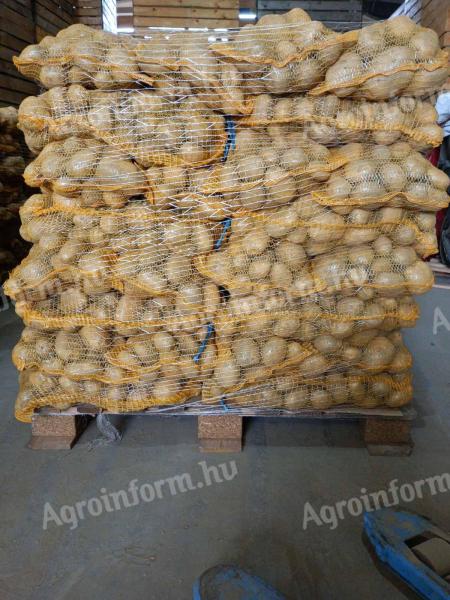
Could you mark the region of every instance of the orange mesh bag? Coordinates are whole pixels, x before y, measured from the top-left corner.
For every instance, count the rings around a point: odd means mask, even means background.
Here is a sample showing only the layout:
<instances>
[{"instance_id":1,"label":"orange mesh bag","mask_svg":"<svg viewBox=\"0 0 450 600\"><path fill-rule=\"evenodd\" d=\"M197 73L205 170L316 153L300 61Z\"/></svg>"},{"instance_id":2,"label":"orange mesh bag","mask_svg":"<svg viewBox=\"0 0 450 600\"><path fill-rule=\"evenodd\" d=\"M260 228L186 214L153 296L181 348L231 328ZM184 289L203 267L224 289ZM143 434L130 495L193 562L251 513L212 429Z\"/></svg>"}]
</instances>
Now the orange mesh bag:
<instances>
[{"instance_id":1,"label":"orange mesh bag","mask_svg":"<svg viewBox=\"0 0 450 600\"><path fill-rule=\"evenodd\" d=\"M390 146L353 144L341 147L338 152L342 150L347 157L351 146L354 160L332 173L326 184L321 189L315 189L311 194L315 201L326 206L334 207L344 213L357 206L363 208L375 208L383 206L415 208L430 211L436 211L448 205L447 187L450 183L449 177L431 164L428 160L403 142L398 142Z\"/></svg>"},{"instance_id":2,"label":"orange mesh bag","mask_svg":"<svg viewBox=\"0 0 450 600\"><path fill-rule=\"evenodd\" d=\"M55 87L40 96L25 98L19 109L19 124L29 145L37 152L41 151L47 143L73 136L90 137L101 140L129 155L143 168L153 165L201 165L222 158L227 140L225 117L214 112L194 96L188 96L176 102L154 90L146 89L138 90L90 91L79 85L72 85L67 88Z\"/></svg>"},{"instance_id":3,"label":"orange mesh bag","mask_svg":"<svg viewBox=\"0 0 450 600\"><path fill-rule=\"evenodd\" d=\"M358 31L356 44L349 50L343 53L335 63L329 67L325 75L325 81L312 90L313 95L331 92L341 97L349 96L374 100L385 100L399 95L417 97L431 94L439 89L448 78L448 54L440 48L438 35L431 29L420 27L404 15L363 28Z\"/></svg>"},{"instance_id":4,"label":"orange mesh bag","mask_svg":"<svg viewBox=\"0 0 450 600\"><path fill-rule=\"evenodd\" d=\"M329 66L335 63L346 47L352 47L357 38L357 33L337 34L319 22L311 20L307 13L300 8L296 8L285 14L269 15L264 16L254 25L248 24L236 32L231 32L226 41L218 41L211 45L213 52L222 57L237 68L244 76L244 86L248 94L267 92L274 94L281 94L308 90L323 79L323 74Z\"/></svg>"},{"instance_id":5,"label":"orange mesh bag","mask_svg":"<svg viewBox=\"0 0 450 600\"><path fill-rule=\"evenodd\" d=\"M230 411L246 408L255 408L261 410L289 412L304 411L320 411L345 406L367 409L383 406L391 408L398 408L410 403L413 397L412 378L409 372L394 374L388 373L366 374L356 369L349 368L333 372L317 377L305 378L299 373L282 374L265 381L225 395L215 395L210 386L203 388L203 400L209 407L225 405Z\"/></svg>"},{"instance_id":6,"label":"orange mesh bag","mask_svg":"<svg viewBox=\"0 0 450 600\"><path fill-rule=\"evenodd\" d=\"M215 349L210 343L211 333L205 317L188 320L182 318L156 322L152 325L148 325L139 332L121 327L102 327L91 325L55 330L26 327L19 342L13 350L13 362L20 371L34 369L46 374L66 377L76 381L89 380L115 385L137 381L144 376L148 382L164 377L169 380L172 370L177 370L173 374L175 379L188 379L194 383L201 381L201 377L210 374L215 355ZM177 390L177 381L174 381L174 389Z\"/></svg>"},{"instance_id":7,"label":"orange mesh bag","mask_svg":"<svg viewBox=\"0 0 450 600\"><path fill-rule=\"evenodd\" d=\"M194 258L195 264L202 275L208 277L218 285L226 287L232 294L259 293L270 290L278 290L294 298L305 298L317 293L329 294L345 290L369 289L371 294L382 296L393 297L404 294L421 294L431 289L434 279L430 267L419 258L414 250L395 245L383 239L381 244L367 244L346 249L342 248L307 261L298 258L299 252L285 251L286 244L276 243L274 250L267 248L252 255L242 251L238 244L236 249L225 247L225 250Z\"/></svg>"},{"instance_id":8,"label":"orange mesh bag","mask_svg":"<svg viewBox=\"0 0 450 600\"><path fill-rule=\"evenodd\" d=\"M201 294L198 284L201 278L192 263L193 256L213 250L215 241L222 229L220 224L178 218L162 215L144 202L135 201L123 209L56 208L49 205L49 197L36 195L27 201L21 212L22 221L21 236L35 244L29 255L11 274L5 290L14 299L41 299L63 289L77 285L89 293L100 293L115 288L146 297L169 295L175 297L179 295L187 301Z\"/></svg>"},{"instance_id":9,"label":"orange mesh bag","mask_svg":"<svg viewBox=\"0 0 450 600\"><path fill-rule=\"evenodd\" d=\"M281 373L294 370L304 376L317 375L341 365L353 366L369 373L376 373L385 370L396 372L411 368L412 358L395 330L404 325L412 327L418 315L417 307L411 298L396 300L363 301L354 297L336 297L315 302L293 305L282 310L233 314L232 310L241 309L237 300L214 319L215 337L217 348L217 359L214 365L214 373L204 387L210 389L217 388L213 395L228 393Z\"/></svg>"},{"instance_id":10,"label":"orange mesh bag","mask_svg":"<svg viewBox=\"0 0 450 600\"><path fill-rule=\"evenodd\" d=\"M172 376L168 379L161 377L155 380L153 374L146 375L137 380L119 384L107 384L90 379L86 380L73 380L63 375L59 377L43 373L38 370L31 369L21 373L19 379L20 389L17 397L15 414L18 421L31 422L33 412L43 407L48 406L62 410L81 403L91 404L98 408L117 413L133 412L146 409L150 407L163 408L168 406L180 404L198 396L201 392L201 386L192 381L183 379L181 370L177 386Z\"/></svg>"},{"instance_id":11,"label":"orange mesh bag","mask_svg":"<svg viewBox=\"0 0 450 600\"><path fill-rule=\"evenodd\" d=\"M444 130L437 124L437 112L430 102L408 97L402 97L383 102L375 102L353 99L343 99L331 94L318 97L304 96L292 96L277 98L265 93L255 97L252 104L252 112L239 120L239 126L256 127L265 127L275 124L296 125L300 129L306 132L309 138L323 145L331 146L354 142L366 142L389 145L399 141L406 141L413 149L422 150L441 145Z\"/></svg>"},{"instance_id":12,"label":"orange mesh bag","mask_svg":"<svg viewBox=\"0 0 450 600\"><path fill-rule=\"evenodd\" d=\"M24 172L25 182L31 187L39 187L59 193L68 195L82 191L93 191L110 192L128 197L142 193L146 186L146 179L144 170L135 164L127 154L98 140L70 137L63 141L58 141L47 144L37 158L27 166Z\"/></svg>"},{"instance_id":13,"label":"orange mesh bag","mask_svg":"<svg viewBox=\"0 0 450 600\"><path fill-rule=\"evenodd\" d=\"M229 220L229 235L223 247L229 248L233 255L240 255L236 260L240 262L242 253L256 257L262 255L267 259L274 253L279 259L286 258L285 262L300 265L310 257L331 251L340 246L354 247L370 242L386 251L394 245L405 247L410 246L421 256L425 257L436 253L437 243L435 229L435 213L388 207L372 210L354 208L345 215L332 208L325 207L309 199L298 199L287 207L239 215ZM264 267L261 263L259 270L264 272Z\"/></svg>"},{"instance_id":14,"label":"orange mesh bag","mask_svg":"<svg viewBox=\"0 0 450 600\"><path fill-rule=\"evenodd\" d=\"M213 283L200 278L191 280L186 286L182 287L177 295L171 294L157 296L153 293L143 293L140 288L137 293L133 286L118 290L100 281L98 285L90 281L83 281L58 289L45 290L41 296L36 292L18 300L15 305L16 312L27 324L51 329L69 326L95 325L109 327L117 327L127 331L131 329L138 332L140 328L171 321L183 319L187 322L195 321L200 314L211 318L220 302L220 292Z\"/></svg>"},{"instance_id":15,"label":"orange mesh bag","mask_svg":"<svg viewBox=\"0 0 450 600\"><path fill-rule=\"evenodd\" d=\"M352 160L353 156L352 147L347 154L345 147L339 153L309 139L302 132L286 131L280 126L271 126L264 130L241 129L237 132L234 149L230 150L226 162L213 164L208 167L191 170L151 168L145 172L151 189L150 195L155 205L164 207L173 206L200 218L220 220L244 210L257 211L287 204L300 195L310 192L321 182L327 181L333 171Z\"/></svg>"}]
</instances>

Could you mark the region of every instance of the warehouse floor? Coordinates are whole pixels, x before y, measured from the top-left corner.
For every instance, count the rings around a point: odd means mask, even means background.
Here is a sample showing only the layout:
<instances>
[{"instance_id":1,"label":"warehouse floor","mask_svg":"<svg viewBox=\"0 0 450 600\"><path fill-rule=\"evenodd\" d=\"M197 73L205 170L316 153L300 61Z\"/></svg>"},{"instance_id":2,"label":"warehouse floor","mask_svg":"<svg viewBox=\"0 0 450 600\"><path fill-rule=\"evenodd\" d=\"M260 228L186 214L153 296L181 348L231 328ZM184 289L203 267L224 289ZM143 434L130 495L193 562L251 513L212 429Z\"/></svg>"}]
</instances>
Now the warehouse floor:
<instances>
[{"instance_id":1,"label":"warehouse floor","mask_svg":"<svg viewBox=\"0 0 450 600\"><path fill-rule=\"evenodd\" d=\"M194 418L127 418L123 441L118 445L99 445L97 428L92 423L73 451L28 451L29 426L13 420L13 403L17 388L16 375L8 356L22 328L12 309L0 312L0 370L2 381L0 432L0 489L0 597L4 600L78 600L83 597L98 600L189 600L194 579L204 570L218 563L235 563L263 577L291 599L395 599L405 597L405 590L377 570L361 538L362 517L346 516L335 529L311 522L303 529L305 502L315 509L360 495L362 486L370 492L386 489L392 479L410 483L449 471L450 419L450 290L437 288L421 299L422 315L418 328L406 332L406 339L415 356L416 409L421 413L413 431L416 447L410 458L370 457L361 445L357 425L300 424L293 421L254 419L247 424L245 452L238 455L199 455ZM151 482L186 473L198 479L201 460L206 460L209 466L236 460L237 474L229 480L174 495L167 493L151 502L83 518L77 528L51 520L43 530L44 507L47 501L58 515L61 506L73 504L109 492L126 489L130 481ZM407 506L430 517L450 529L450 492L423 496ZM435 318L438 332L432 331Z\"/></svg>"}]
</instances>

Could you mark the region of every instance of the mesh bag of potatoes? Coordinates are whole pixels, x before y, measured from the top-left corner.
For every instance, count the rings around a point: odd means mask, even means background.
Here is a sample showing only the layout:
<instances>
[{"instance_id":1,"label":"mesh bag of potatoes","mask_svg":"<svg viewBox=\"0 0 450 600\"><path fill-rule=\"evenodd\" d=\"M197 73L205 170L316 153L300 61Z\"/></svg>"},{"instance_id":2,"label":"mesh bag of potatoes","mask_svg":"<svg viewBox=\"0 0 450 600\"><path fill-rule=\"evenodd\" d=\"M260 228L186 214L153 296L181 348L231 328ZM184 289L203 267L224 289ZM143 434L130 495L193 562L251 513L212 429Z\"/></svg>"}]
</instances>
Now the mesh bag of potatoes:
<instances>
[{"instance_id":1,"label":"mesh bag of potatoes","mask_svg":"<svg viewBox=\"0 0 450 600\"><path fill-rule=\"evenodd\" d=\"M217 315L214 322L217 357L213 365L213 375L205 384L205 395L212 394L219 397L286 371L294 371L305 376L319 375L342 365L357 368L368 373L377 373L382 371L399 372L411 368L412 360L396 329L403 326L413 326L418 315L417 307L410 296L400 300L388 299L366 302L354 297L343 297L338 295L327 299L327 303L312 302L278 311L229 314L228 310Z\"/></svg>"},{"instance_id":2,"label":"mesh bag of potatoes","mask_svg":"<svg viewBox=\"0 0 450 600\"><path fill-rule=\"evenodd\" d=\"M70 137L63 141L57 141L47 144L36 159L27 166L24 172L25 182L31 187L39 187L51 190L60 194L69 194L85 191L93 191L110 192L128 197L142 193L146 190L146 182L145 171L141 168L125 153L118 148L106 144L99 140Z\"/></svg>"},{"instance_id":3,"label":"mesh bag of potatoes","mask_svg":"<svg viewBox=\"0 0 450 600\"><path fill-rule=\"evenodd\" d=\"M222 226L213 222L202 222L191 219L170 219L161 215L143 202L129 203L125 209L72 209L38 208L46 203L46 196L36 195L28 200L21 212L22 221L21 236L34 244L28 256L11 274L5 290L14 299L32 299L42 298L75 284L92 293L100 293L114 288L132 292L136 295L149 296L170 295L188 300L187 295L191 294L191 302L195 304L195 297L201 295L198 286L201 278L192 263L193 257L213 250L215 242L222 230Z\"/></svg>"},{"instance_id":4,"label":"mesh bag of potatoes","mask_svg":"<svg viewBox=\"0 0 450 600\"><path fill-rule=\"evenodd\" d=\"M170 373L168 377L156 377L153 373L122 384L107 384L92 379L82 380L74 380L64 375L59 377L47 374L35 369L26 370L20 373L19 380L19 392L17 397L15 414L17 419L26 422L30 422L34 411L45 406L49 406L62 410L81 403L87 403L112 412L123 413L142 410L154 406L162 407L169 405L178 404L198 395L202 388L193 381L186 378L181 368L167 369Z\"/></svg>"},{"instance_id":5,"label":"mesh bag of potatoes","mask_svg":"<svg viewBox=\"0 0 450 600\"><path fill-rule=\"evenodd\" d=\"M358 33L356 44L350 49L343 53L333 65L329 67L325 75L325 81L314 88L311 93L317 95L330 91L340 97L366 98L370 100L385 100L399 95L416 97L430 94L439 89L446 81L448 74L448 53L440 49L439 38L435 31L418 26L406 16L400 16L361 29Z\"/></svg>"},{"instance_id":6,"label":"mesh bag of potatoes","mask_svg":"<svg viewBox=\"0 0 450 600\"><path fill-rule=\"evenodd\" d=\"M323 79L326 69L336 61L344 49L354 43L358 34L344 35L333 32L318 22L312 22L304 11L295 9L280 17L263 17L257 24L232 33L227 42L211 40L211 32L177 31L155 32L141 39L128 36L116 36L81 25L73 25L59 32L55 37L47 36L37 45L28 46L14 61L21 73L38 81L47 88L77 83L89 88L108 89L144 84L164 88L175 87L177 96L196 94L217 109L230 114L246 113L246 95L255 90L283 93L310 89Z\"/></svg>"},{"instance_id":7,"label":"mesh bag of potatoes","mask_svg":"<svg viewBox=\"0 0 450 600\"><path fill-rule=\"evenodd\" d=\"M228 136L226 118L209 108L194 95L186 96L176 102L156 90L146 89L107 91L88 90L79 85L71 85L67 87L55 87L40 96L30 96L23 101L19 109L19 125L29 146L38 154L47 143L73 136L90 137L99 139L128 154L143 168L155 165L199 165L223 158Z\"/></svg>"},{"instance_id":8,"label":"mesh bag of potatoes","mask_svg":"<svg viewBox=\"0 0 450 600\"><path fill-rule=\"evenodd\" d=\"M433 166L427 159L403 142L398 142L389 146L377 145L349 144L338 149L344 151L346 155L352 150L354 160L332 173L324 186L311 192L315 201L327 206L332 206L345 213L355 206L366 208L376 208L382 206L416 208L429 211L436 211L448 205L447 187L450 183L449 177L442 171Z\"/></svg>"},{"instance_id":9,"label":"mesh bag of potatoes","mask_svg":"<svg viewBox=\"0 0 450 600\"><path fill-rule=\"evenodd\" d=\"M220 246L229 249L232 255L246 254L254 257L274 253L293 265L301 265L310 257L328 252L339 246L354 247L370 242L387 254L394 244L401 246L411 246L422 258L437 253L437 244L434 213L387 207L371 210L356 208L342 215L332 207L328 208L311 200L300 199L286 207L252 213L248 215L237 216L229 220L228 236L222 240ZM269 266L260 264L259 270L262 275Z\"/></svg>"},{"instance_id":10,"label":"mesh bag of potatoes","mask_svg":"<svg viewBox=\"0 0 450 600\"><path fill-rule=\"evenodd\" d=\"M373 102L355 99L349 100L331 94L315 97L303 95L278 98L265 93L254 97L252 104L252 112L247 116L239 119L239 126L264 127L275 124L295 124L307 133L309 138L323 145L330 146L353 142L365 142L388 145L401 141L409 143L413 149L422 151L442 144L443 130L437 123L437 113L431 102L409 97L402 97L383 102Z\"/></svg>"},{"instance_id":11,"label":"mesh bag of potatoes","mask_svg":"<svg viewBox=\"0 0 450 600\"><path fill-rule=\"evenodd\" d=\"M86 325L111 326L125 330L134 329L138 332L140 328L157 323L183 319L187 322L195 321L199 316L203 315L211 320L221 301L220 292L215 284L208 280L200 278L191 280L179 290L178 294L155 295L154 292L136 292L135 285L118 290L100 281L99 285L89 279L84 279L72 285L61 288L56 286L49 291L40 289L16 301L15 309L18 315L28 324L38 327L58 328L67 325Z\"/></svg>"},{"instance_id":12,"label":"mesh bag of potatoes","mask_svg":"<svg viewBox=\"0 0 450 600\"><path fill-rule=\"evenodd\" d=\"M265 381L228 394L225 403L228 409L248 407L281 411L316 410L324 410L341 405L353 405L363 409L384 406L398 408L411 402L413 395L412 379L410 373L388 373L366 374L351 368L331 372L318 377L306 378L295 372L272 377ZM205 403L215 403L216 399L204 385L202 398Z\"/></svg>"},{"instance_id":13,"label":"mesh bag of potatoes","mask_svg":"<svg viewBox=\"0 0 450 600\"><path fill-rule=\"evenodd\" d=\"M185 378L198 384L202 373L206 372L214 360L214 346L208 344L211 333L205 318L186 320L182 318L169 320L166 324L162 319L156 325L148 325L140 332L120 326L107 328L91 325L55 330L44 330L34 327L26 327L19 342L13 350L13 362L20 371L35 368L46 374L69 377L75 380L90 379L108 384L119 384L134 381L143 376L148 376L148 381L165 376L170 379L170 369L175 368L182 372Z\"/></svg>"},{"instance_id":14,"label":"mesh bag of potatoes","mask_svg":"<svg viewBox=\"0 0 450 600\"><path fill-rule=\"evenodd\" d=\"M307 138L304 133L287 130L281 126L269 126L266 130L238 129L234 143L225 162L215 163L201 169L161 168L155 167L147 169L146 174L150 189L146 197L160 207L174 207L203 219L222 220L232 215L250 211L258 211L284 205L317 187L318 183L328 180L332 172L355 158L352 146L331 150Z\"/></svg>"},{"instance_id":15,"label":"mesh bag of potatoes","mask_svg":"<svg viewBox=\"0 0 450 600\"><path fill-rule=\"evenodd\" d=\"M302 260L303 249L281 242L277 242L257 255L250 255L238 244L236 250L227 247L220 251L204 256L195 257L194 262L199 271L218 285L238 294L252 292L257 294L269 290L279 290L295 298L304 298L316 293L328 294L345 290L362 288L372 290L376 295L392 297L403 294L421 294L431 289L434 280L431 269L416 253L413 248L400 246L383 236L379 243L366 244L347 248L338 248L334 251L308 260Z\"/></svg>"}]
</instances>

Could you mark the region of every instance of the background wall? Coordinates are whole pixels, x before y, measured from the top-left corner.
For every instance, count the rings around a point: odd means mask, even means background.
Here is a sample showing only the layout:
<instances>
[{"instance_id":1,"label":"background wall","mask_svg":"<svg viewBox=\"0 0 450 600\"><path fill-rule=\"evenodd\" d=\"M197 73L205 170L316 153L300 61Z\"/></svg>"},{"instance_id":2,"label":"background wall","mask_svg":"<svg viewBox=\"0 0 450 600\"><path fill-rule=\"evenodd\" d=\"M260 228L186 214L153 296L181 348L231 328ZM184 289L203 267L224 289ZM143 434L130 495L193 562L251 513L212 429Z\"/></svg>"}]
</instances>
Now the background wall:
<instances>
[{"instance_id":1,"label":"background wall","mask_svg":"<svg viewBox=\"0 0 450 600\"><path fill-rule=\"evenodd\" d=\"M38 93L38 87L32 82L21 75L16 69L11 58L18 55L26 45L37 43L47 35L55 35L60 30L76 22L83 22L95 27L115 31L116 25L115 0L0 0L0 106L12 105L17 106L26 96Z\"/></svg>"}]
</instances>

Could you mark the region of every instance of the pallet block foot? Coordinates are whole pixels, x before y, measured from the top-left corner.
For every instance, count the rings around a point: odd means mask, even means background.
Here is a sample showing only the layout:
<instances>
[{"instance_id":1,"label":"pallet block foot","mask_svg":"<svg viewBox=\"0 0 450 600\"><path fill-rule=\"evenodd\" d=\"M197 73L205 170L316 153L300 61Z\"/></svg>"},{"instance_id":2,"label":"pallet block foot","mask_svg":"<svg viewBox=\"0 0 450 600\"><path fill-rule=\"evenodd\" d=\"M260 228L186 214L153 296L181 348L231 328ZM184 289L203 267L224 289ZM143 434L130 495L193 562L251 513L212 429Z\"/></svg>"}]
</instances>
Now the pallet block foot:
<instances>
[{"instance_id":1,"label":"pallet block foot","mask_svg":"<svg viewBox=\"0 0 450 600\"><path fill-rule=\"evenodd\" d=\"M32 434L28 444L28 448L36 450L43 450L50 449L54 450L71 449L88 424L88 417L79 415L43 415L35 414L32 419Z\"/></svg>"},{"instance_id":2,"label":"pallet block foot","mask_svg":"<svg viewBox=\"0 0 450 600\"><path fill-rule=\"evenodd\" d=\"M199 446L201 451L215 453L240 452L242 448L243 417L234 415L216 415L212 416L198 416L198 432Z\"/></svg>"},{"instance_id":3,"label":"pallet block foot","mask_svg":"<svg viewBox=\"0 0 450 600\"><path fill-rule=\"evenodd\" d=\"M377 456L409 456L413 448L413 442L411 436L411 421L406 420L375 418L370 418L363 421L363 437L369 454Z\"/></svg>"}]
</instances>

